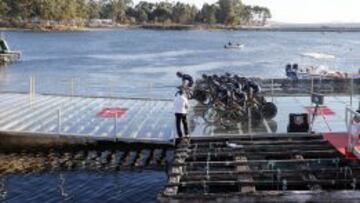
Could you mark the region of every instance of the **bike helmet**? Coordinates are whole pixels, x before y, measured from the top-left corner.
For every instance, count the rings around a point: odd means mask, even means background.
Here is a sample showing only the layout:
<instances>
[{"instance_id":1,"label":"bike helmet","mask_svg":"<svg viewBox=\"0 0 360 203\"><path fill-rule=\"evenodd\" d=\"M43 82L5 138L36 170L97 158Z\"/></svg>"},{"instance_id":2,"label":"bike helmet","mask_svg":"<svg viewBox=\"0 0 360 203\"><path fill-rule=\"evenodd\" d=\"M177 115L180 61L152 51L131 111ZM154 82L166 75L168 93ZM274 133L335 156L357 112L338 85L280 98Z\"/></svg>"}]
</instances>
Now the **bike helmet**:
<instances>
[{"instance_id":1,"label":"bike helmet","mask_svg":"<svg viewBox=\"0 0 360 203\"><path fill-rule=\"evenodd\" d=\"M179 77L182 77L183 75L183 73L179 71L177 73L176 71L176 75Z\"/></svg>"},{"instance_id":2,"label":"bike helmet","mask_svg":"<svg viewBox=\"0 0 360 203\"><path fill-rule=\"evenodd\" d=\"M293 70L297 71L298 69L298 64L294 63L296 64L293 64L292 69L293 67Z\"/></svg>"},{"instance_id":3,"label":"bike helmet","mask_svg":"<svg viewBox=\"0 0 360 203\"><path fill-rule=\"evenodd\" d=\"M286 72L290 72L292 68L291 64L287 64L286 67Z\"/></svg>"}]
</instances>

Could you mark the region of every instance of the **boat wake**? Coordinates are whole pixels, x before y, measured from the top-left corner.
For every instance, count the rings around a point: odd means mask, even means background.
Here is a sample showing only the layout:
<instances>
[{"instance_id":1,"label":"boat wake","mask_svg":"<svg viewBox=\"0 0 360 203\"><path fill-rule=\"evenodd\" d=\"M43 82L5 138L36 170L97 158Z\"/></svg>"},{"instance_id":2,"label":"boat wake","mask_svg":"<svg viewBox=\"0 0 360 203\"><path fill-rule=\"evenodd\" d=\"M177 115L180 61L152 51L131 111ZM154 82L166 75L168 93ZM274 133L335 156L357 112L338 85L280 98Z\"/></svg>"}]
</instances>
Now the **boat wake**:
<instances>
[{"instance_id":1,"label":"boat wake","mask_svg":"<svg viewBox=\"0 0 360 203\"><path fill-rule=\"evenodd\" d=\"M315 59L333 59L337 58L333 55L323 53L317 52L309 52L305 53L302 53L301 56L308 57Z\"/></svg>"},{"instance_id":2,"label":"boat wake","mask_svg":"<svg viewBox=\"0 0 360 203\"><path fill-rule=\"evenodd\" d=\"M175 57L191 55L192 54L201 52L202 51L188 50L181 50L179 51L171 51L154 53L150 53L130 54L102 54L90 55L89 57L98 59L111 60L149 60L156 59L164 57Z\"/></svg>"},{"instance_id":3,"label":"boat wake","mask_svg":"<svg viewBox=\"0 0 360 203\"><path fill-rule=\"evenodd\" d=\"M251 64L250 62L247 62L235 60L235 61L210 62L204 63L196 64L181 66L173 66L155 67L151 66L147 67L139 67L131 69L130 72L137 73L155 73L153 72L160 73L166 73L170 75L175 75L176 72L180 70L189 74L197 74L198 72L215 70L218 69L226 67L235 66L243 66Z\"/></svg>"}]
</instances>

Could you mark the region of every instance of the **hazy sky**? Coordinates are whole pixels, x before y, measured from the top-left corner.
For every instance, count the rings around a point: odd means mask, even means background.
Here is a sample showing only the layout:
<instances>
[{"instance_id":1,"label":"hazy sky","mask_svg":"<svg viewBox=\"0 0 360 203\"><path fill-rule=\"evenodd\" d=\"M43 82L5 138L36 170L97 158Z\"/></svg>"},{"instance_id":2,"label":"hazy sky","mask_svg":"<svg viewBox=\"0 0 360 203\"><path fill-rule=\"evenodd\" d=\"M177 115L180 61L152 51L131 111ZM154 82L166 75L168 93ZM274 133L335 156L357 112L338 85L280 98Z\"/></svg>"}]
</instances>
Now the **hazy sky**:
<instances>
[{"instance_id":1,"label":"hazy sky","mask_svg":"<svg viewBox=\"0 0 360 203\"><path fill-rule=\"evenodd\" d=\"M249 4L265 6L269 7L271 9L273 16L272 21L284 22L301 23L308 23L331 22L360 22L360 0L243 0L244 3ZM179 1L194 4L199 8L200 8L204 2L210 3L214 3L218 0L181 0ZM146 1L156 2L161 0L148 0ZM141 0L134 0L134 3L137 3ZM174 0L168 0L171 2Z\"/></svg>"}]
</instances>

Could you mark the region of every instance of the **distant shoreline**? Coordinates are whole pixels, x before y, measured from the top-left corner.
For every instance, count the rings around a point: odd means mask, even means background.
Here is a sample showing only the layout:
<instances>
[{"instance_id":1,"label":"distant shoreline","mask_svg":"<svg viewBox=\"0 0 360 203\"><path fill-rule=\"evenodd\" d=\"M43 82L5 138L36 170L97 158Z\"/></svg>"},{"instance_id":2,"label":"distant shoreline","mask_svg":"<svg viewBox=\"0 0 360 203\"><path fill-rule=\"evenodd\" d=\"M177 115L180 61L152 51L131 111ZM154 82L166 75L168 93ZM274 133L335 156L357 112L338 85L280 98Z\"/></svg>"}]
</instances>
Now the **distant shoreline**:
<instances>
[{"instance_id":1,"label":"distant shoreline","mask_svg":"<svg viewBox=\"0 0 360 203\"><path fill-rule=\"evenodd\" d=\"M58 32L56 31L70 32L89 31L97 29L115 29L119 28L132 29L162 30L177 30L182 31L201 30L205 31L218 30L243 31L252 31L275 32L360 32L360 25L352 26L347 24L323 25L285 25L263 26L227 26L218 24L212 25L202 24L194 25L172 24L168 25L160 24L147 24L143 25L110 25L88 26L79 26L57 25L48 26L36 25L29 25L21 27L17 26L11 27L0 27L0 31L23 31Z\"/></svg>"}]
</instances>

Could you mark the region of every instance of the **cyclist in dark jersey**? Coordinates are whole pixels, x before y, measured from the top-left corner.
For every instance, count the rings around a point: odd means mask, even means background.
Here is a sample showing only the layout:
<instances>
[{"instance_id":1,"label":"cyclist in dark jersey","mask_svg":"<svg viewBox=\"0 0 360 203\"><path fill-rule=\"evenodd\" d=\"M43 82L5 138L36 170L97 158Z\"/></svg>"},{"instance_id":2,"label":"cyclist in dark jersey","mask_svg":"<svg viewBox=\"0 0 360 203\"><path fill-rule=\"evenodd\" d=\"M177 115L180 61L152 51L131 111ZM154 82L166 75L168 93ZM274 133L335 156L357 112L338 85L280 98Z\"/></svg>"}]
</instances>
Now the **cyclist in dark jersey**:
<instances>
[{"instance_id":1,"label":"cyclist in dark jersey","mask_svg":"<svg viewBox=\"0 0 360 203\"><path fill-rule=\"evenodd\" d=\"M193 76L188 75L190 74L185 74L181 72L178 72L176 73L177 77L181 78L182 80L183 85L187 85L187 87L192 87L194 83L194 81L192 77Z\"/></svg>"},{"instance_id":2,"label":"cyclist in dark jersey","mask_svg":"<svg viewBox=\"0 0 360 203\"><path fill-rule=\"evenodd\" d=\"M256 82L252 80L246 79L243 84L243 86L242 90L245 92L249 93L250 91L250 89L252 89L254 94L255 94L259 93L261 89L260 88L260 87Z\"/></svg>"}]
</instances>

